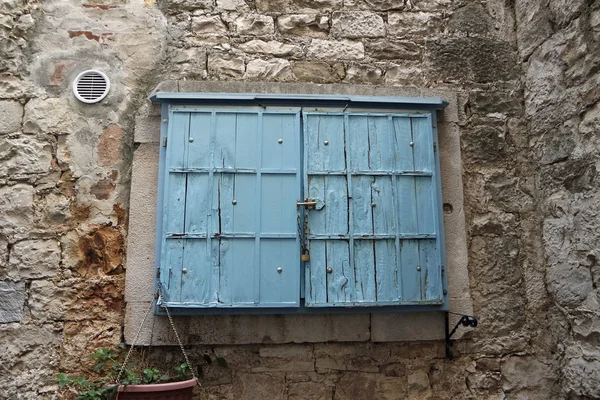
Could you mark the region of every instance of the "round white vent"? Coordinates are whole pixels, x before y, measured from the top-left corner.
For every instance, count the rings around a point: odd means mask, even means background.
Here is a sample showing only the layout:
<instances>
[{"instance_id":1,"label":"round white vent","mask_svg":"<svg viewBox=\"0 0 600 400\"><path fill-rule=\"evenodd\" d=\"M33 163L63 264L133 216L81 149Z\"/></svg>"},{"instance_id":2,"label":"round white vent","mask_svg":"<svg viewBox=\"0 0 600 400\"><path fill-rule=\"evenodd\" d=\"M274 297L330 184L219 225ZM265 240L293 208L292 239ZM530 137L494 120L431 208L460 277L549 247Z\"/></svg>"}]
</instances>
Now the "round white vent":
<instances>
[{"instance_id":1,"label":"round white vent","mask_svg":"<svg viewBox=\"0 0 600 400\"><path fill-rule=\"evenodd\" d=\"M85 103L95 103L99 102L106 97L110 88L110 82L107 76L103 72L95 70L87 70L80 73L75 79L73 85L73 91L75 96L81 101Z\"/></svg>"}]
</instances>

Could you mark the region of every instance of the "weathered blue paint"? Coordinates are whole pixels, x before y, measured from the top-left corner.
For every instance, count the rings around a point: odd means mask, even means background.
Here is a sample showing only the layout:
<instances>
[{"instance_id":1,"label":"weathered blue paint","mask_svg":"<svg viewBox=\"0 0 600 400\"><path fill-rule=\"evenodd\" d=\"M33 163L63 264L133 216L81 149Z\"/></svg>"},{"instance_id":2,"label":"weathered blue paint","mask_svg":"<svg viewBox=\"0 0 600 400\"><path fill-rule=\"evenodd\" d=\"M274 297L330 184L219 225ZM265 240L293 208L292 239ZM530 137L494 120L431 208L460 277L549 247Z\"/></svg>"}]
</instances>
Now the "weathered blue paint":
<instances>
[{"instance_id":1,"label":"weathered blue paint","mask_svg":"<svg viewBox=\"0 0 600 400\"><path fill-rule=\"evenodd\" d=\"M442 301L437 232L438 224L434 193L433 174L435 169L431 120L426 114L420 116L385 114L304 112L304 135L308 197L316 199L323 206L309 212L309 232L311 260L307 267L307 282L306 305L310 307L353 306L370 306L395 302L399 304L438 303Z\"/></svg>"},{"instance_id":2,"label":"weathered blue paint","mask_svg":"<svg viewBox=\"0 0 600 400\"><path fill-rule=\"evenodd\" d=\"M433 151L438 135L433 130L431 113L334 112L256 107L240 108L211 108L175 106L170 111L167 135L168 144L161 167L162 203L160 271L168 305L180 308L277 308L289 310L300 305L301 296L308 308L352 307L357 308L431 305L437 309L448 304L442 293L446 278L442 274L443 246L438 155ZM306 197L317 200L317 209L309 210L306 235L312 259L303 265L300 261L300 237L298 233L296 201ZM300 212L301 227L305 215Z\"/></svg>"}]
</instances>

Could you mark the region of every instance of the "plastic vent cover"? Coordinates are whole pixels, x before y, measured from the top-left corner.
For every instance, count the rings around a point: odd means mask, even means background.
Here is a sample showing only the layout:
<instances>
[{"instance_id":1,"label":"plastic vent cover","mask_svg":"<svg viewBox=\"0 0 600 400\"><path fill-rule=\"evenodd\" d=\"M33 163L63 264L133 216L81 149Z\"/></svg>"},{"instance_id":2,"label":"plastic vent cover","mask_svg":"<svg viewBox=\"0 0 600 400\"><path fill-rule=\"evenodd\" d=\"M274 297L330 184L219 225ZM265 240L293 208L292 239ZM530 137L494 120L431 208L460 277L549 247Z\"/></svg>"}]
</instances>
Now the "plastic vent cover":
<instances>
[{"instance_id":1,"label":"plastic vent cover","mask_svg":"<svg viewBox=\"0 0 600 400\"><path fill-rule=\"evenodd\" d=\"M110 82L107 76L103 72L96 70L87 70L80 73L75 79L73 86L73 91L77 99L85 103L97 103L104 99L108 93L110 88Z\"/></svg>"}]
</instances>

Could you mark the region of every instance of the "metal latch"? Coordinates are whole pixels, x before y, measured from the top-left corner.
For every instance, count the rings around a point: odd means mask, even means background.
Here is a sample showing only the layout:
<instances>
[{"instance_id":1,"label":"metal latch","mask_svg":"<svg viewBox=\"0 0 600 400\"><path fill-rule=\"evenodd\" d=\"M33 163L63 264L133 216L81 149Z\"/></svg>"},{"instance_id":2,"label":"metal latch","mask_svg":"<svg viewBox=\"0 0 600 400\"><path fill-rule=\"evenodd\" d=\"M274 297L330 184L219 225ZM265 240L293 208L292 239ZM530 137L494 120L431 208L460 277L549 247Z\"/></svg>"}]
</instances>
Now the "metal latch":
<instances>
[{"instance_id":1,"label":"metal latch","mask_svg":"<svg viewBox=\"0 0 600 400\"><path fill-rule=\"evenodd\" d=\"M306 198L304 201L304 202L297 201L297 207L299 207L303 206L307 209L315 209L317 204L315 199Z\"/></svg>"}]
</instances>

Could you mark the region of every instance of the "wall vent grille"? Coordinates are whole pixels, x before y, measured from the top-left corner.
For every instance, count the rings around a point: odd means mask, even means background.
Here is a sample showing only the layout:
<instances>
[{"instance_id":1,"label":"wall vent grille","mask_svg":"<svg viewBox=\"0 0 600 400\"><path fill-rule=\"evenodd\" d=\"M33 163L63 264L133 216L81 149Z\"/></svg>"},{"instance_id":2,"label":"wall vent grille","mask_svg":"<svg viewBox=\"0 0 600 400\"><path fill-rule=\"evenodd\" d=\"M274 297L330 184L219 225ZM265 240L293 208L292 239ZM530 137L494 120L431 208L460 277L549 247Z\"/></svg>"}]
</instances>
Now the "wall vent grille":
<instances>
[{"instance_id":1,"label":"wall vent grille","mask_svg":"<svg viewBox=\"0 0 600 400\"><path fill-rule=\"evenodd\" d=\"M103 72L95 70L87 70L80 73L75 79L73 86L73 91L77 99L85 103L97 103L104 99L108 93L110 88L110 82L107 76Z\"/></svg>"}]
</instances>

